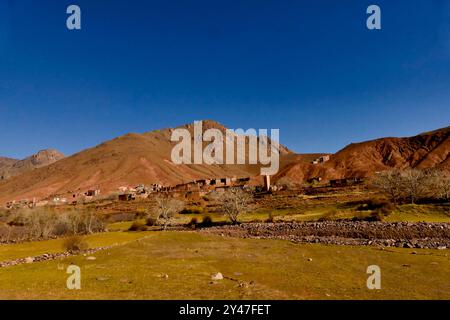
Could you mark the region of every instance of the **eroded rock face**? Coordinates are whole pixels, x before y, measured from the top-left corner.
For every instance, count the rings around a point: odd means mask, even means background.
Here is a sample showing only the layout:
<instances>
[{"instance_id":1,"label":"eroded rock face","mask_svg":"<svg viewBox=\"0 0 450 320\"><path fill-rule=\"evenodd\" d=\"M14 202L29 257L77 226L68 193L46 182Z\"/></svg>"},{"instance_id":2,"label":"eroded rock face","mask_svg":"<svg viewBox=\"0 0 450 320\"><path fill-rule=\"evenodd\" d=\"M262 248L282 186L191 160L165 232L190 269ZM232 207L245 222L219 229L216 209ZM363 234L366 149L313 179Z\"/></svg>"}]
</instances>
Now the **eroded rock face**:
<instances>
[{"instance_id":1,"label":"eroded rock face","mask_svg":"<svg viewBox=\"0 0 450 320\"><path fill-rule=\"evenodd\" d=\"M227 226L204 229L200 232L220 234L237 237L248 238L279 239L289 240L294 242L315 243L321 243L343 245L375 245L388 247L392 246L406 248L434 248L445 249L450 248L450 224L446 223L406 222L381 222L328 221L324 222L299 222L277 223L251 223L232 226Z\"/></svg>"}]
</instances>

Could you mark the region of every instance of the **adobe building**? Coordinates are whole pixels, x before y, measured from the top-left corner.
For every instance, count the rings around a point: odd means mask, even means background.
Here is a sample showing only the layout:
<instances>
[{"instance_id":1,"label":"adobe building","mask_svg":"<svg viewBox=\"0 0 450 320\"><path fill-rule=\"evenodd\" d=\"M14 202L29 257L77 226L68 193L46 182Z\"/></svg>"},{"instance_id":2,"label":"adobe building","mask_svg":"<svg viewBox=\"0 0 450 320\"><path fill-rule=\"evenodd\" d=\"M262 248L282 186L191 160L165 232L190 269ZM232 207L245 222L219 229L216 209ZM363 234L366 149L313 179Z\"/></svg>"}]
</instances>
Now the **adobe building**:
<instances>
[{"instance_id":1,"label":"adobe building","mask_svg":"<svg viewBox=\"0 0 450 320\"><path fill-rule=\"evenodd\" d=\"M92 189L88 190L85 194L87 196L91 197L100 195L100 190L98 189Z\"/></svg>"}]
</instances>

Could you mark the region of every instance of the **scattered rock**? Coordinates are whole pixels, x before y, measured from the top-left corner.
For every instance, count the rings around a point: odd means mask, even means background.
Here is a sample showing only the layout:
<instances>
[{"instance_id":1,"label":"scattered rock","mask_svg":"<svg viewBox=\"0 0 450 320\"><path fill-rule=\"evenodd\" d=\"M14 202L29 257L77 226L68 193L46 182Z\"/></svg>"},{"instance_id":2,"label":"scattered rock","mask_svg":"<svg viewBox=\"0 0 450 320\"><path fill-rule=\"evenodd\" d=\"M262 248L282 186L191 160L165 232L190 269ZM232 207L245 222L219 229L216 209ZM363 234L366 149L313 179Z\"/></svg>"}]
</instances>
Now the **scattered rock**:
<instances>
[{"instance_id":1,"label":"scattered rock","mask_svg":"<svg viewBox=\"0 0 450 320\"><path fill-rule=\"evenodd\" d=\"M214 280L222 280L223 278L223 277L222 273L218 272L219 273L216 273L212 275L211 274L211 279Z\"/></svg>"},{"instance_id":2,"label":"scattered rock","mask_svg":"<svg viewBox=\"0 0 450 320\"><path fill-rule=\"evenodd\" d=\"M307 261L312 261L312 258L308 258Z\"/></svg>"},{"instance_id":3,"label":"scattered rock","mask_svg":"<svg viewBox=\"0 0 450 320\"><path fill-rule=\"evenodd\" d=\"M404 267L410 267L412 265L406 264L401 265Z\"/></svg>"},{"instance_id":4,"label":"scattered rock","mask_svg":"<svg viewBox=\"0 0 450 320\"><path fill-rule=\"evenodd\" d=\"M35 259L32 257L29 257L25 258L25 263L30 264L28 263L33 263Z\"/></svg>"},{"instance_id":5,"label":"scattered rock","mask_svg":"<svg viewBox=\"0 0 450 320\"><path fill-rule=\"evenodd\" d=\"M445 249L450 247L450 224L444 223L402 222L379 222L357 221L320 221L318 222L300 222L266 223L255 222L242 224L237 226L230 225L203 229L199 232L210 233L234 237L261 239L275 239L288 240L295 243L317 243L343 245L366 245L405 248L436 248Z\"/></svg>"},{"instance_id":6,"label":"scattered rock","mask_svg":"<svg viewBox=\"0 0 450 320\"><path fill-rule=\"evenodd\" d=\"M106 281L110 278L106 277L97 277L96 280L101 281Z\"/></svg>"},{"instance_id":7,"label":"scattered rock","mask_svg":"<svg viewBox=\"0 0 450 320\"><path fill-rule=\"evenodd\" d=\"M22 258L13 260L3 261L0 262L0 267L6 267L13 266L25 263L29 263L45 261L65 258L76 255L78 254L67 252L62 252L58 253L47 253L40 255L32 257ZM104 246L106 247L101 247L89 249L81 256L86 256L94 253L101 250L107 250L115 246ZM88 257L87 260L95 260L95 257ZM60 267L58 264L58 271ZM72 261L70 264L74 264ZM106 254L110 254L109 252Z\"/></svg>"},{"instance_id":8,"label":"scattered rock","mask_svg":"<svg viewBox=\"0 0 450 320\"><path fill-rule=\"evenodd\" d=\"M92 256L90 256L85 259L89 260L96 260L96 257Z\"/></svg>"}]
</instances>

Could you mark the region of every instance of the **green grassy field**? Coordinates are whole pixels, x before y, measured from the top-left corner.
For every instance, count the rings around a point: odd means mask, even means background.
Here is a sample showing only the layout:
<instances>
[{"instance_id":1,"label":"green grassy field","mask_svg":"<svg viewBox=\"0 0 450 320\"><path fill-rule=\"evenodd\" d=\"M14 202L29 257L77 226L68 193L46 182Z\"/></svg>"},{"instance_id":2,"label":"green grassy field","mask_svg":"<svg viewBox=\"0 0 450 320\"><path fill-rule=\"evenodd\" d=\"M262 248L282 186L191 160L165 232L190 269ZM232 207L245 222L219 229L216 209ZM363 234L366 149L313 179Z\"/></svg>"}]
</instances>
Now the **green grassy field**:
<instances>
[{"instance_id":1,"label":"green grassy field","mask_svg":"<svg viewBox=\"0 0 450 320\"><path fill-rule=\"evenodd\" d=\"M385 221L393 222L394 221L403 221L416 222L420 221L433 222L450 222L450 205L410 205L406 205L398 206L394 212L385 219Z\"/></svg>"},{"instance_id":2,"label":"green grassy field","mask_svg":"<svg viewBox=\"0 0 450 320\"><path fill-rule=\"evenodd\" d=\"M0 299L7 299L420 299L450 299L450 258L446 250L414 250L418 254L413 254L411 249L381 249L370 247L331 246L315 244L294 244L287 241L228 238L193 232L166 232L114 233L90 236L91 245L120 242L118 236L124 244L94 254L97 260L89 260L83 255L58 260L0 268ZM58 249L57 240L0 247L1 258L34 254ZM70 290L66 288L66 268L71 262L81 267L81 290ZM366 286L366 267L373 264L380 265L382 290L369 290ZM211 281L211 274L221 272L226 279ZM14 251L21 245L20 255Z\"/></svg>"}]
</instances>

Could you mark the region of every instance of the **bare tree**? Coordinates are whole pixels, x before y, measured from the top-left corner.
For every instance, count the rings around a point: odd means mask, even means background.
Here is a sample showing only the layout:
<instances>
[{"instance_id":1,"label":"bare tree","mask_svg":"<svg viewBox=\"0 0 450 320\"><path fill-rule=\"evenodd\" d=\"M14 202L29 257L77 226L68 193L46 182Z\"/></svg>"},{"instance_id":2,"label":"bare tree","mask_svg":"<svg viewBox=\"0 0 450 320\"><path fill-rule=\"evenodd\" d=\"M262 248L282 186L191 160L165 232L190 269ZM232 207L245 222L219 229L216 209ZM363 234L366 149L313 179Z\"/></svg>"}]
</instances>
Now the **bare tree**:
<instances>
[{"instance_id":1,"label":"bare tree","mask_svg":"<svg viewBox=\"0 0 450 320\"><path fill-rule=\"evenodd\" d=\"M429 176L422 171L417 169L407 169L401 173L403 189L405 191L405 195L409 198L412 204L419 198L425 195L428 189L429 183Z\"/></svg>"},{"instance_id":2,"label":"bare tree","mask_svg":"<svg viewBox=\"0 0 450 320\"><path fill-rule=\"evenodd\" d=\"M100 218L99 217L95 212L93 209L87 209L86 211L82 213L82 223L81 221L82 228L85 233L90 234L94 233L96 231L103 231L104 229L104 225Z\"/></svg>"},{"instance_id":3,"label":"bare tree","mask_svg":"<svg viewBox=\"0 0 450 320\"><path fill-rule=\"evenodd\" d=\"M445 170L440 169L436 169L429 172L430 178L430 184L431 188L434 192L434 194L437 198L442 199L446 201L450 201L450 172Z\"/></svg>"},{"instance_id":4,"label":"bare tree","mask_svg":"<svg viewBox=\"0 0 450 320\"><path fill-rule=\"evenodd\" d=\"M224 214L228 217L233 224L236 224L238 221L238 216L246 212L247 212L249 205L251 201L251 195L239 188L229 188L222 193L218 197L221 204L221 209Z\"/></svg>"},{"instance_id":5,"label":"bare tree","mask_svg":"<svg viewBox=\"0 0 450 320\"><path fill-rule=\"evenodd\" d=\"M402 178L400 170L393 169L395 170L390 170L382 172L378 174L374 181L374 186L379 189L386 194L395 202L396 202L401 198L402 194Z\"/></svg>"},{"instance_id":6,"label":"bare tree","mask_svg":"<svg viewBox=\"0 0 450 320\"><path fill-rule=\"evenodd\" d=\"M156 218L158 223L162 224L164 230L166 230L167 226L172 223L177 213L183 209L184 205L183 201L172 198L166 197L155 197L156 203L154 209Z\"/></svg>"},{"instance_id":7,"label":"bare tree","mask_svg":"<svg viewBox=\"0 0 450 320\"><path fill-rule=\"evenodd\" d=\"M436 197L448 201L450 194L450 172L438 169L421 170L415 169L407 169L403 171L394 169L380 173L374 181L374 185L390 197L395 203L400 199L408 199L412 204L420 198L429 197Z\"/></svg>"},{"instance_id":8,"label":"bare tree","mask_svg":"<svg viewBox=\"0 0 450 320\"><path fill-rule=\"evenodd\" d=\"M10 223L11 225L16 224L22 225L26 227L28 232L28 239L37 239L41 238L46 239L53 235L53 231L57 220L56 214L43 208L39 208L31 209L26 208L18 211L15 215L11 217Z\"/></svg>"},{"instance_id":9,"label":"bare tree","mask_svg":"<svg viewBox=\"0 0 450 320\"><path fill-rule=\"evenodd\" d=\"M82 223L83 218L79 213L75 212L70 212L65 215L64 219L67 224L68 228L71 233L71 234L75 235L79 233L81 228L80 227Z\"/></svg>"}]
</instances>

